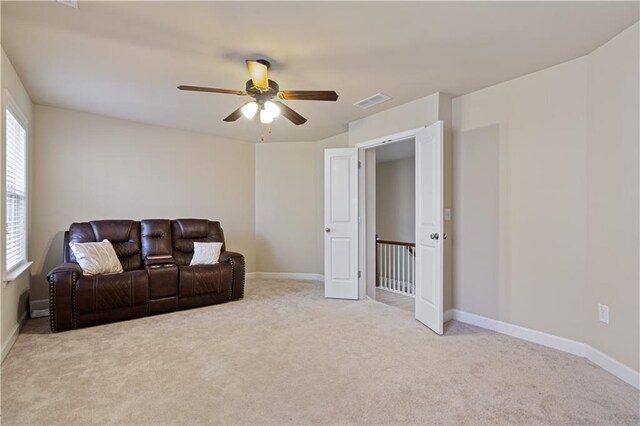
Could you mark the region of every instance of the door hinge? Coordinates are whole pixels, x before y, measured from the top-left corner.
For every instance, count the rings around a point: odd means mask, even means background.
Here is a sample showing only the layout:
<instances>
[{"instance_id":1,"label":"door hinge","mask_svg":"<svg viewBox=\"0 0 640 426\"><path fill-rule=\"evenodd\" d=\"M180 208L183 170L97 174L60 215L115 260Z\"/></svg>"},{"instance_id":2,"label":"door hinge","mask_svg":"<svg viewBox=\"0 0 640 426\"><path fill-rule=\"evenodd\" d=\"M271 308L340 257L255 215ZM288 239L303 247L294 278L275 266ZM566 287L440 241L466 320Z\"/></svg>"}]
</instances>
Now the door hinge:
<instances>
[{"instance_id":1,"label":"door hinge","mask_svg":"<svg viewBox=\"0 0 640 426\"><path fill-rule=\"evenodd\" d=\"M358 161L358 168L361 168L361 161Z\"/></svg>"},{"instance_id":2,"label":"door hinge","mask_svg":"<svg viewBox=\"0 0 640 426\"><path fill-rule=\"evenodd\" d=\"M361 278L361 271L358 271L358 278Z\"/></svg>"}]
</instances>

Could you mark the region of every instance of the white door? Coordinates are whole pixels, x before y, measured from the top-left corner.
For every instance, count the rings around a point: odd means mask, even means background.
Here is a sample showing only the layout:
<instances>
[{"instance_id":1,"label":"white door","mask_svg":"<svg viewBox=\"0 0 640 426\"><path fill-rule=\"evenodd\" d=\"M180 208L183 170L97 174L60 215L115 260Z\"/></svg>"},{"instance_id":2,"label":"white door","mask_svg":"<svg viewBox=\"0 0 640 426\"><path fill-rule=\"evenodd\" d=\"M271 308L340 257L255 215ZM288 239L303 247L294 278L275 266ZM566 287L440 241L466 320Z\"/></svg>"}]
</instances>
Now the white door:
<instances>
[{"instance_id":1,"label":"white door","mask_svg":"<svg viewBox=\"0 0 640 426\"><path fill-rule=\"evenodd\" d=\"M415 318L439 334L443 333L443 205L443 122L439 121L416 134L416 246L415 275L416 283Z\"/></svg>"},{"instance_id":2,"label":"white door","mask_svg":"<svg viewBox=\"0 0 640 426\"><path fill-rule=\"evenodd\" d=\"M325 149L324 187L325 189L324 228L325 266L324 270L325 282L325 298L358 299L358 164L356 148Z\"/></svg>"}]
</instances>

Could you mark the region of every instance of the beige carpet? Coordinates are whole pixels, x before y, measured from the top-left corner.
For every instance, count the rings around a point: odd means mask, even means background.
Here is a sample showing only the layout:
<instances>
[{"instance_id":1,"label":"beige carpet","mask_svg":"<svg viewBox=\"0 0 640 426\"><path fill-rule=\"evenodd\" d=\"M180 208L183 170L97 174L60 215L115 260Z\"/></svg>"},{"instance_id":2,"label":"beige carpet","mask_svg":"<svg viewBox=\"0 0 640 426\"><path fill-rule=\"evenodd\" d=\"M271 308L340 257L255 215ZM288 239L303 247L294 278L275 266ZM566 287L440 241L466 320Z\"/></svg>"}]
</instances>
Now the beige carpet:
<instances>
[{"instance_id":1,"label":"beige carpet","mask_svg":"<svg viewBox=\"0 0 640 426\"><path fill-rule=\"evenodd\" d=\"M396 293L378 288L376 288L375 293L375 300L390 306L392 306L411 312L415 312L415 299L412 297Z\"/></svg>"},{"instance_id":2,"label":"beige carpet","mask_svg":"<svg viewBox=\"0 0 640 426\"><path fill-rule=\"evenodd\" d=\"M46 319L29 321L2 367L2 424L322 424L391 424L639 424L639 392L584 359L456 322L449 323L444 337L438 337L413 319L411 313L373 301L324 300L320 283L278 280L254 280L247 283L246 298L241 301L109 325L54 334L48 332Z\"/></svg>"}]
</instances>

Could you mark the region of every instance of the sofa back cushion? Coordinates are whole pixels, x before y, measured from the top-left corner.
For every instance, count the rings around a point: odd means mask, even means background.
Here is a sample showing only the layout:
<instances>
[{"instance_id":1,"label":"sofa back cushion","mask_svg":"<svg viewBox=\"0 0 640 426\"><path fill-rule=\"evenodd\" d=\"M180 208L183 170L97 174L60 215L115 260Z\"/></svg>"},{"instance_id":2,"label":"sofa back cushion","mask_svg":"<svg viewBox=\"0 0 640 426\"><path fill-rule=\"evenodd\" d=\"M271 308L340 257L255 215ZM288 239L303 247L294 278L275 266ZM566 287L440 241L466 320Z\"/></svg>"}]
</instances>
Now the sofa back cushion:
<instances>
[{"instance_id":1,"label":"sofa back cushion","mask_svg":"<svg viewBox=\"0 0 640 426\"><path fill-rule=\"evenodd\" d=\"M225 251L223 231L218 221L211 221L204 219L178 219L171 221L171 225L173 244L173 256L177 265L182 266L189 265L193 256L194 248L194 242L218 242L223 243L222 251Z\"/></svg>"},{"instance_id":2,"label":"sofa back cushion","mask_svg":"<svg viewBox=\"0 0 640 426\"><path fill-rule=\"evenodd\" d=\"M140 222L129 220L101 220L79 223L73 223L70 227L68 237L69 242L83 243L88 242L97 242L106 239L110 241L122 266L125 271L142 269L140 226ZM64 253L65 257L65 262L78 262L72 252L65 247Z\"/></svg>"},{"instance_id":3,"label":"sofa back cushion","mask_svg":"<svg viewBox=\"0 0 640 426\"><path fill-rule=\"evenodd\" d=\"M166 219L146 219L141 221L142 256L143 260L148 256L172 255L172 247L171 224L170 220Z\"/></svg>"}]
</instances>

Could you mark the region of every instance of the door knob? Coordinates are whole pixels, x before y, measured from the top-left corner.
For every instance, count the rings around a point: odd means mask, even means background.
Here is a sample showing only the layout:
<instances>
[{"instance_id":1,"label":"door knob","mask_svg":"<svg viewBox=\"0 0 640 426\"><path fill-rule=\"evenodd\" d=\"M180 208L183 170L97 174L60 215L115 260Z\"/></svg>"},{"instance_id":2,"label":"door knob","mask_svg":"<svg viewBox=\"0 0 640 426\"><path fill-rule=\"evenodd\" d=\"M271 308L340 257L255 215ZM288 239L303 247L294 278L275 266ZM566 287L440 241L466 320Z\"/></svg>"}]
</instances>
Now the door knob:
<instances>
[{"instance_id":1,"label":"door knob","mask_svg":"<svg viewBox=\"0 0 640 426\"><path fill-rule=\"evenodd\" d=\"M330 228L328 227L326 227L325 230L326 233L330 232Z\"/></svg>"},{"instance_id":2,"label":"door knob","mask_svg":"<svg viewBox=\"0 0 640 426\"><path fill-rule=\"evenodd\" d=\"M438 240L439 238L439 234L437 233L432 233L431 235L430 233L430 238L434 240Z\"/></svg>"}]
</instances>

